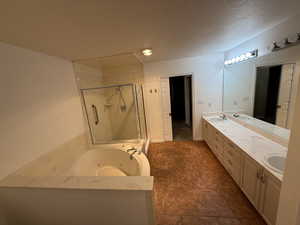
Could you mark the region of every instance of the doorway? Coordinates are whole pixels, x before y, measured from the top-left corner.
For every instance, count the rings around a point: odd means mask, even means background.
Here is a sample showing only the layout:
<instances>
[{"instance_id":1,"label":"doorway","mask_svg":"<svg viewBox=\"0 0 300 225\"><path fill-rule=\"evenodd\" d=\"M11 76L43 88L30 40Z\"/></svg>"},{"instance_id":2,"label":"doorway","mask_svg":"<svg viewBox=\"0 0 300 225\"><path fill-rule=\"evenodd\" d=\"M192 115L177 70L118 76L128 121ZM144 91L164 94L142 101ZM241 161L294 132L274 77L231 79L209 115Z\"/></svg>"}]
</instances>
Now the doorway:
<instances>
[{"instance_id":1,"label":"doorway","mask_svg":"<svg viewBox=\"0 0 300 225\"><path fill-rule=\"evenodd\" d=\"M170 95L171 111L172 125L173 141L189 140L193 140L192 115L192 75L186 75L184 76L169 77Z\"/></svg>"},{"instance_id":2,"label":"doorway","mask_svg":"<svg viewBox=\"0 0 300 225\"><path fill-rule=\"evenodd\" d=\"M254 110L254 117L261 120L274 124L281 127L288 128L288 113L290 102L292 86L293 78L294 64L284 64L286 65L265 66L256 68L256 85L255 89Z\"/></svg>"}]
</instances>

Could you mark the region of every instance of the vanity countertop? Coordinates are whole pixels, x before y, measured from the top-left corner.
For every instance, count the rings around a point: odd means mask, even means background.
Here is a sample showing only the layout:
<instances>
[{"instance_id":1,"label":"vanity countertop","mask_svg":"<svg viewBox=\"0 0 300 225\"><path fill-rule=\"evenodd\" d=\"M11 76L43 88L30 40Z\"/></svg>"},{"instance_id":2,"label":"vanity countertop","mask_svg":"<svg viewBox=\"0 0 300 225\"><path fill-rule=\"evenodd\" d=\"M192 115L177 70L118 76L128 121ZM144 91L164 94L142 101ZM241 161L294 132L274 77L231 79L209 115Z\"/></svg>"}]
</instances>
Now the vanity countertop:
<instances>
[{"instance_id":1,"label":"vanity countertop","mask_svg":"<svg viewBox=\"0 0 300 225\"><path fill-rule=\"evenodd\" d=\"M222 120L215 120L212 118L218 118L215 116L202 116L206 121L218 130L227 138L234 143L243 151L249 156L256 161L268 171L281 181L283 176L283 175L269 168L265 162L265 157L271 154L277 154L281 155L286 156L287 152L287 148L259 134L249 129L230 119Z\"/></svg>"},{"instance_id":2,"label":"vanity countertop","mask_svg":"<svg viewBox=\"0 0 300 225\"><path fill-rule=\"evenodd\" d=\"M289 138L290 134L290 130L286 128L281 127L255 118L245 114L238 113L238 117L234 117L233 114L235 113L225 113L227 117L228 117L234 121L252 130L255 129L254 131L260 131L261 134L265 133L266 134L275 140L278 140L276 141L277 143L279 139L279 143L285 146L288 146Z\"/></svg>"}]
</instances>

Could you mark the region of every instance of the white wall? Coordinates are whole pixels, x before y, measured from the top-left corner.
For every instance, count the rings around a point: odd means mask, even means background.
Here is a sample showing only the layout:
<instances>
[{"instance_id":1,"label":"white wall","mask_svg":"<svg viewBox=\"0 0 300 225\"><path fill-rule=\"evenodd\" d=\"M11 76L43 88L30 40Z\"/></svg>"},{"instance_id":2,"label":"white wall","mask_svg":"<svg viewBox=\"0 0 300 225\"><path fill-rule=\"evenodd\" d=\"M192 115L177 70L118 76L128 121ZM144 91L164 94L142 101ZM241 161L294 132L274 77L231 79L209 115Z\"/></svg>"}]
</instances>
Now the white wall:
<instances>
[{"instance_id":1,"label":"white wall","mask_svg":"<svg viewBox=\"0 0 300 225\"><path fill-rule=\"evenodd\" d=\"M225 52L225 59L227 59L238 56L245 53L245 52L257 49L259 50L259 56L261 56L269 53L272 45L273 41L280 41L287 37L294 39L297 32L299 32L300 28L300 24L299 22L300 18L300 14L297 15L288 19L282 23L273 27L273 28L265 31L253 38Z\"/></svg>"},{"instance_id":2,"label":"white wall","mask_svg":"<svg viewBox=\"0 0 300 225\"><path fill-rule=\"evenodd\" d=\"M43 154L58 148L62 145L84 134L83 116L79 98L76 86L73 71L72 64L65 60L5 44L0 43L0 100L1 104L0 111L1 120L0 133L1 137L0 148L0 178L4 177L18 168L38 157Z\"/></svg>"},{"instance_id":3,"label":"white wall","mask_svg":"<svg viewBox=\"0 0 300 225\"><path fill-rule=\"evenodd\" d=\"M201 130L201 120L202 112L210 112L221 111L222 107L222 92L223 70L223 54L213 54L204 56L166 61L147 63L144 65L145 79L145 90L146 110L149 130L152 141L163 141L163 129L160 92L156 95L149 94L149 89L155 89L160 90L160 77L165 77L175 75L182 75L193 74L193 109L194 139L202 139Z\"/></svg>"},{"instance_id":4,"label":"white wall","mask_svg":"<svg viewBox=\"0 0 300 225\"><path fill-rule=\"evenodd\" d=\"M278 215L277 220L277 225L300 225L300 181L299 177L300 165L300 149L299 151L300 141L299 137L300 135L300 120L295 118L292 127L290 140L288 149L289 149L287 157L286 166L282 185ZM296 103L295 112L295 116L300 115L300 89L298 89L297 99Z\"/></svg>"},{"instance_id":5,"label":"white wall","mask_svg":"<svg viewBox=\"0 0 300 225\"><path fill-rule=\"evenodd\" d=\"M242 112L248 115L253 115L253 111L254 97L256 76L255 65L251 62L243 62L235 65L229 66L224 68L224 85L223 110L229 112Z\"/></svg>"}]
</instances>

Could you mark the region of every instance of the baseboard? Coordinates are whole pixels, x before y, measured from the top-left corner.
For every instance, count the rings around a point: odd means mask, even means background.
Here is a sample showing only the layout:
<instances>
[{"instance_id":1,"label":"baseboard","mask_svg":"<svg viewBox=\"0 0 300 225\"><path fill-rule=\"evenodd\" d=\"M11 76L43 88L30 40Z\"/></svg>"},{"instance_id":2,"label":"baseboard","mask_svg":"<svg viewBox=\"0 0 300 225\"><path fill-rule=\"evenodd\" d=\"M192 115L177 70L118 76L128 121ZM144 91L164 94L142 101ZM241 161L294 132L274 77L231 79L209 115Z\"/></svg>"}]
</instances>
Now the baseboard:
<instances>
[{"instance_id":1,"label":"baseboard","mask_svg":"<svg viewBox=\"0 0 300 225\"><path fill-rule=\"evenodd\" d=\"M165 140L163 139L150 139L150 143L158 143L165 142Z\"/></svg>"}]
</instances>

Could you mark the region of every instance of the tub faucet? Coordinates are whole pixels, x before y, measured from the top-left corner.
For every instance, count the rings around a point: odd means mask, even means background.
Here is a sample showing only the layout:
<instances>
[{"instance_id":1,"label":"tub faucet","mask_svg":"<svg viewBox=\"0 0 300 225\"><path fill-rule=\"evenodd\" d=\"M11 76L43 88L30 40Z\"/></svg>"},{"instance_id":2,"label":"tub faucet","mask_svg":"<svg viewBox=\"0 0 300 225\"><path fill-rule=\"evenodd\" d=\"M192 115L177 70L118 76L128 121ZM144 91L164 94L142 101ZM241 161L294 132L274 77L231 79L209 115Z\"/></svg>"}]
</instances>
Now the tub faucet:
<instances>
[{"instance_id":1,"label":"tub faucet","mask_svg":"<svg viewBox=\"0 0 300 225\"><path fill-rule=\"evenodd\" d=\"M133 150L133 151L130 155L130 159L132 160L133 159L133 155L138 152L137 150Z\"/></svg>"},{"instance_id":2,"label":"tub faucet","mask_svg":"<svg viewBox=\"0 0 300 225\"><path fill-rule=\"evenodd\" d=\"M129 154L130 151L136 151L138 150L134 147L132 147L126 150Z\"/></svg>"}]
</instances>

